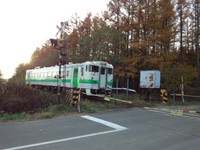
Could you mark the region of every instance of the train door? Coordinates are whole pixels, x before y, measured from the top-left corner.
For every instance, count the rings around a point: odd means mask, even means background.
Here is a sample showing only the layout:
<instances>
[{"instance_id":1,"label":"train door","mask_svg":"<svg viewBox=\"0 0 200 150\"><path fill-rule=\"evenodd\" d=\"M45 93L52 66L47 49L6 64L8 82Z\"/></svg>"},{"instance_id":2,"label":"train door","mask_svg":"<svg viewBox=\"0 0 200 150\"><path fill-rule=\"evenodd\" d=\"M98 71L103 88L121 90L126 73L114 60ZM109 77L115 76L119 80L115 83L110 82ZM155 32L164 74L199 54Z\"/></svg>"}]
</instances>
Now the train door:
<instances>
[{"instance_id":1,"label":"train door","mask_svg":"<svg viewBox=\"0 0 200 150\"><path fill-rule=\"evenodd\" d=\"M105 67L101 67L100 72L100 80L99 78L100 85L100 89L102 89L106 88L107 77L106 72L106 68Z\"/></svg>"},{"instance_id":2,"label":"train door","mask_svg":"<svg viewBox=\"0 0 200 150\"><path fill-rule=\"evenodd\" d=\"M78 67L76 67L74 68L73 79L73 87L78 88Z\"/></svg>"}]
</instances>

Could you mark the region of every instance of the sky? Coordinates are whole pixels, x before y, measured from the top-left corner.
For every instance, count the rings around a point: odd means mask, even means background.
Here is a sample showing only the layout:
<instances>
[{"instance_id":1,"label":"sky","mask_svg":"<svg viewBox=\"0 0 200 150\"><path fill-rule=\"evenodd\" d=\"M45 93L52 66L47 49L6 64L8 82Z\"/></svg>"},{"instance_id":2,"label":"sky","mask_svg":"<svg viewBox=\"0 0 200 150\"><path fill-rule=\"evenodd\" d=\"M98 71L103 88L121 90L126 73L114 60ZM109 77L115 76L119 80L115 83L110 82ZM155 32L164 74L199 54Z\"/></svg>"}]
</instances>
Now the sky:
<instances>
[{"instance_id":1,"label":"sky","mask_svg":"<svg viewBox=\"0 0 200 150\"><path fill-rule=\"evenodd\" d=\"M45 42L51 38L56 38L56 34L58 30L55 25L60 25L60 22L65 21L69 21L70 19L75 13L83 19L90 11L94 15L99 14L103 11L107 9L107 5L110 0L1 0L0 3L0 70L3 75L5 79L11 78L14 73L17 66L22 63L29 63L32 54L36 49L37 47L41 47Z\"/></svg>"}]
</instances>

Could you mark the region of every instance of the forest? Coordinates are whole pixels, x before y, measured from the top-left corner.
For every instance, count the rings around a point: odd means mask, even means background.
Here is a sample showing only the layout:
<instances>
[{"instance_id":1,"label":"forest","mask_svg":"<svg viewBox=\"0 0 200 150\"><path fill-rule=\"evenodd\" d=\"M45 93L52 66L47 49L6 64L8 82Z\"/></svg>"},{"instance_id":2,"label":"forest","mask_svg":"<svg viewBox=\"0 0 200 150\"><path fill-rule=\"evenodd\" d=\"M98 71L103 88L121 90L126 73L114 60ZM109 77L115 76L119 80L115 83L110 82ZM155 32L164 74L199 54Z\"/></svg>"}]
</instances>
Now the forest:
<instances>
[{"instance_id":1,"label":"forest","mask_svg":"<svg viewBox=\"0 0 200 150\"><path fill-rule=\"evenodd\" d=\"M200 19L200 0L110 0L107 6L107 10L104 10L101 14L93 15L92 13L88 13L86 17L81 20L77 14L73 14L66 29L67 32L64 37L65 43L65 50L67 54L66 62L81 63L79 62L98 60L105 61L114 65L114 78L119 79L119 83L122 87L126 86L126 80L129 79L131 88L138 90L139 88L139 79L141 70L161 70L161 88L176 90L180 90L181 79L183 76L185 89L194 89L198 90L200 86L200 71L199 56L200 34L200 27L199 23ZM41 46L37 48L32 55L31 60L28 64L20 64L16 69L15 75L8 82L24 83L25 73L26 69L34 68L38 66L53 66L58 64L58 52L55 48L51 46L49 39Z\"/></svg>"}]
</instances>

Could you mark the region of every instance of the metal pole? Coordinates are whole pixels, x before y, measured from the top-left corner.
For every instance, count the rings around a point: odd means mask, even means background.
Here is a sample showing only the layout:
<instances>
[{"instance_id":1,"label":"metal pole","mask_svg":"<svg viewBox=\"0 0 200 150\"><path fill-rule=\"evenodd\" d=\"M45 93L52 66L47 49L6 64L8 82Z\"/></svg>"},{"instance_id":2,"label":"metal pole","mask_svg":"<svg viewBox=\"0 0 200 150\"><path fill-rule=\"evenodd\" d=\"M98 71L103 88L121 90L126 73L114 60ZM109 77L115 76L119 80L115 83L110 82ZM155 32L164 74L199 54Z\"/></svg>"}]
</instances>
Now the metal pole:
<instances>
[{"instance_id":1,"label":"metal pole","mask_svg":"<svg viewBox=\"0 0 200 150\"><path fill-rule=\"evenodd\" d=\"M175 98L175 92L173 90L173 102L175 102L175 101L176 96Z\"/></svg>"},{"instance_id":2,"label":"metal pole","mask_svg":"<svg viewBox=\"0 0 200 150\"><path fill-rule=\"evenodd\" d=\"M118 78L116 81L116 88L119 88L118 87ZM116 91L117 96L118 94L118 89Z\"/></svg>"},{"instance_id":3,"label":"metal pole","mask_svg":"<svg viewBox=\"0 0 200 150\"><path fill-rule=\"evenodd\" d=\"M126 95L126 99L128 99L129 89L128 91L129 87L129 78L127 78L127 88Z\"/></svg>"},{"instance_id":4,"label":"metal pole","mask_svg":"<svg viewBox=\"0 0 200 150\"><path fill-rule=\"evenodd\" d=\"M182 99L182 103L185 103L184 98L184 90L183 77L181 77L182 82L181 87Z\"/></svg>"},{"instance_id":5,"label":"metal pole","mask_svg":"<svg viewBox=\"0 0 200 150\"><path fill-rule=\"evenodd\" d=\"M61 51L64 46L63 40L65 40L64 38L66 33L65 29L67 29L68 24L67 20L66 22L61 22L60 28L58 25L57 27L59 30L56 35L57 36L60 31L60 41L61 39L60 43L58 39L55 40L55 39L50 40L52 41L50 42L54 45L53 46L57 47L57 48L59 51L59 69L58 82L57 87L58 101L60 104L61 100L61 64L62 66L61 61L63 53L62 55L61 52Z\"/></svg>"},{"instance_id":6,"label":"metal pole","mask_svg":"<svg viewBox=\"0 0 200 150\"><path fill-rule=\"evenodd\" d=\"M60 104L60 100L61 86L61 61L60 63L62 56L60 55L61 49L60 47L59 54L59 70L58 83L58 92L57 90L58 94L57 92L58 96L58 101Z\"/></svg>"},{"instance_id":7,"label":"metal pole","mask_svg":"<svg viewBox=\"0 0 200 150\"><path fill-rule=\"evenodd\" d=\"M79 114L81 111L80 107L81 95L81 89L80 87L78 94L78 102L77 106Z\"/></svg>"}]
</instances>

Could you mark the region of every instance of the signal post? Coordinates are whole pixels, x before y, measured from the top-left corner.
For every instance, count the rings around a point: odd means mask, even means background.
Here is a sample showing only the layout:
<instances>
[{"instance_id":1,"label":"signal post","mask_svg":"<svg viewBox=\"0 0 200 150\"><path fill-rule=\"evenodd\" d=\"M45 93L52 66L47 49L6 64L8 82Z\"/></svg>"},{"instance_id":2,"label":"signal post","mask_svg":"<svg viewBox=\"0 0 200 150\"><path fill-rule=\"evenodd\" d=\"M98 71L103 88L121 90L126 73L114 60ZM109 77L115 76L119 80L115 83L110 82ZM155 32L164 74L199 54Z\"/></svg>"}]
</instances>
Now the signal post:
<instances>
[{"instance_id":1,"label":"signal post","mask_svg":"<svg viewBox=\"0 0 200 150\"><path fill-rule=\"evenodd\" d=\"M58 100L60 104L60 100L61 86L61 66L66 64L66 61L61 58L64 56L66 56L66 53L62 51L66 48L65 40L63 39L67 36L67 32L68 26L69 26L67 20L66 22L62 22L61 21L60 26L57 26L58 30L57 35L56 33L56 37L60 32L60 39L50 39L51 45L52 46L59 51L59 68L58 83L57 87L58 91Z\"/></svg>"},{"instance_id":2,"label":"signal post","mask_svg":"<svg viewBox=\"0 0 200 150\"><path fill-rule=\"evenodd\" d=\"M61 69L62 65L65 65L66 63L66 61L62 58L66 56L66 53L62 51L66 48L65 45L64 40L52 39L50 39L51 45L52 46L59 51L59 74L57 78L58 80L57 88L58 96L58 101L60 104L60 100L61 86L61 77L62 79L61 73Z\"/></svg>"}]
</instances>

